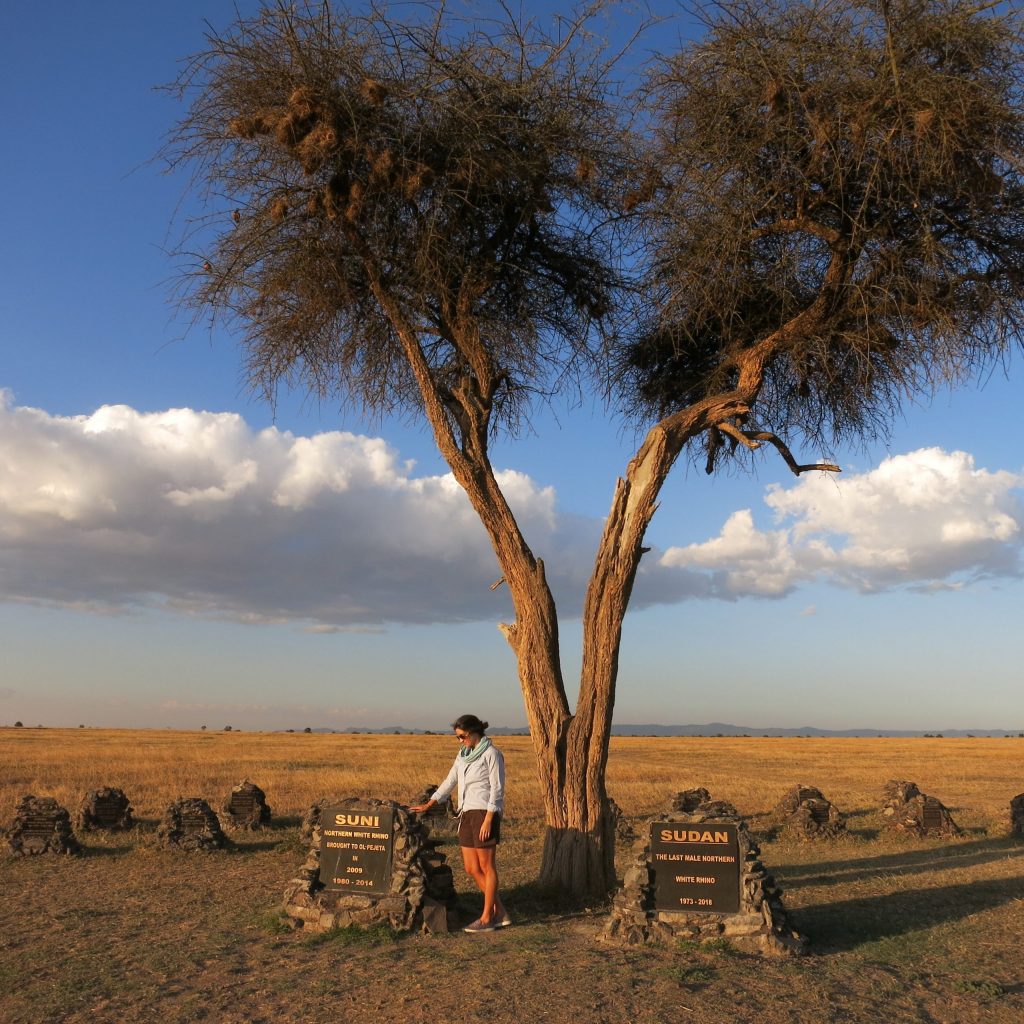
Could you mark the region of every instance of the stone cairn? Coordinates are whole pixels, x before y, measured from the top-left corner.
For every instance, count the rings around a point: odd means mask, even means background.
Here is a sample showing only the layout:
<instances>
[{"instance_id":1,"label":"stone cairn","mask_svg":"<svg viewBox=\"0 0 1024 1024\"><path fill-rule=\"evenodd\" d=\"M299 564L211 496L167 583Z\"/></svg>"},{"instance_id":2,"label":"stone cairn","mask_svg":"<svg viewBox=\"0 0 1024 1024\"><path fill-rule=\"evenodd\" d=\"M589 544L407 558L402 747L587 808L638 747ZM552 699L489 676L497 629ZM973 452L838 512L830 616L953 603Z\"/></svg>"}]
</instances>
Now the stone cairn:
<instances>
[{"instance_id":1,"label":"stone cairn","mask_svg":"<svg viewBox=\"0 0 1024 1024\"><path fill-rule=\"evenodd\" d=\"M936 798L922 794L914 782L891 780L884 786L884 801L882 809L886 828L916 836L933 836L950 837L962 835L962 831L955 823L946 807Z\"/></svg>"},{"instance_id":2,"label":"stone cairn","mask_svg":"<svg viewBox=\"0 0 1024 1024\"><path fill-rule=\"evenodd\" d=\"M614 799L609 797L607 800L608 810L614 824L615 837L617 842L627 844L634 843L638 837L636 832Z\"/></svg>"},{"instance_id":3,"label":"stone cairn","mask_svg":"<svg viewBox=\"0 0 1024 1024\"><path fill-rule=\"evenodd\" d=\"M1024 793L1023 793L1011 799L1010 808L1010 835L1024 836Z\"/></svg>"},{"instance_id":4,"label":"stone cairn","mask_svg":"<svg viewBox=\"0 0 1024 1024\"><path fill-rule=\"evenodd\" d=\"M230 843L222 830L217 815L204 799L195 798L180 798L168 807L157 830L157 836L167 846L182 850L197 850L208 852L224 848Z\"/></svg>"},{"instance_id":5,"label":"stone cairn","mask_svg":"<svg viewBox=\"0 0 1024 1024\"><path fill-rule=\"evenodd\" d=\"M267 803L264 791L247 779L232 788L222 807L223 820L229 827L237 829L259 830L271 823L271 809Z\"/></svg>"},{"instance_id":6,"label":"stone cairn","mask_svg":"<svg viewBox=\"0 0 1024 1024\"><path fill-rule=\"evenodd\" d=\"M430 839L428 826L400 804L391 801L352 798L333 801L322 800L316 804L316 821L311 830L308 858L284 892L283 914L293 926L310 931L327 931L337 927L387 925L396 930L418 929L434 933L452 932L456 927L456 894L452 872L443 853L439 852L440 841ZM328 805L369 814L382 809L393 812L394 829L389 892L381 896L326 890L320 879L321 812Z\"/></svg>"},{"instance_id":7,"label":"stone cairn","mask_svg":"<svg viewBox=\"0 0 1024 1024\"><path fill-rule=\"evenodd\" d=\"M421 815L421 819L428 823L432 829L449 830L458 826L459 815L454 805L454 801L450 799L441 805L437 805ZM425 804L431 799L438 788L438 785L428 785L408 803L412 806L417 806Z\"/></svg>"},{"instance_id":8,"label":"stone cairn","mask_svg":"<svg viewBox=\"0 0 1024 1024\"><path fill-rule=\"evenodd\" d=\"M623 885L614 898L612 909L601 936L602 940L633 945L674 941L684 938L698 943L725 938L739 951L772 956L798 955L804 951L805 940L789 927L781 891L760 860L760 850L748 832L746 823L737 813L723 814L717 809L726 802L707 800L690 812L672 809L651 819L644 835L636 842L626 869ZM654 872L649 826L655 821L677 822L692 825L721 822L737 827L739 870L739 911L735 914L655 910Z\"/></svg>"},{"instance_id":9,"label":"stone cairn","mask_svg":"<svg viewBox=\"0 0 1024 1024\"><path fill-rule=\"evenodd\" d=\"M129 800L122 789L107 787L88 792L83 799L76 814L75 825L80 831L124 831L132 829L135 825Z\"/></svg>"},{"instance_id":10,"label":"stone cairn","mask_svg":"<svg viewBox=\"0 0 1024 1024\"><path fill-rule=\"evenodd\" d=\"M671 798L669 806L672 811L679 811L692 814L698 807L711 801L711 795L707 789L701 787L678 792Z\"/></svg>"},{"instance_id":11,"label":"stone cairn","mask_svg":"<svg viewBox=\"0 0 1024 1024\"><path fill-rule=\"evenodd\" d=\"M802 784L797 784L787 791L772 813L772 817L781 821L783 830L806 840L833 839L846 833L846 817L815 787Z\"/></svg>"},{"instance_id":12,"label":"stone cairn","mask_svg":"<svg viewBox=\"0 0 1024 1024\"><path fill-rule=\"evenodd\" d=\"M73 855L81 852L81 848L73 832L69 812L53 798L24 795L18 803L13 822L7 833L8 844L15 855L31 856L49 853Z\"/></svg>"},{"instance_id":13,"label":"stone cairn","mask_svg":"<svg viewBox=\"0 0 1024 1024\"><path fill-rule=\"evenodd\" d=\"M303 842L310 843L312 842L314 831L318 829L323 808L328 802L326 798L323 798L310 805L304 816L300 825L300 838Z\"/></svg>"}]
</instances>

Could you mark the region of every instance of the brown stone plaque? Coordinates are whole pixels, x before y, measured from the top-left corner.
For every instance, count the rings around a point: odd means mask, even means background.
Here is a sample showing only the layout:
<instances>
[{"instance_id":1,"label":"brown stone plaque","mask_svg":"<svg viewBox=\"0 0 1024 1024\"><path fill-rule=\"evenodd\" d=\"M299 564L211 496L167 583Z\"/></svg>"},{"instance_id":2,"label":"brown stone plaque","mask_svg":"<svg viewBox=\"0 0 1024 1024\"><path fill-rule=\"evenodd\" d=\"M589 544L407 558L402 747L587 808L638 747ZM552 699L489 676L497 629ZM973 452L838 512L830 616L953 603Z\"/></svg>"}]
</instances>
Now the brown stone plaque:
<instances>
[{"instance_id":1,"label":"brown stone plaque","mask_svg":"<svg viewBox=\"0 0 1024 1024\"><path fill-rule=\"evenodd\" d=\"M690 823L673 821L651 823L651 858L654 871L654 908L659 911L698 912L733 914L738 913L740 902L740 869L736 825L719 822Z\"/></svg>"},{"instance_id":2,"label":"brown stone plaque","mask_svg":"<svg viewBox=\"0 0 1024 1024\"><path fill-rule=\"evenodd\" d=\"M944 825L943 805L934 798L926 797L921 813L922 823L922 827L925 832L938 832L942 830Z\"/></svg>"},{"instance_id":3,"label":"brown stone plaque","mask_svg":"<svg viewBox=\"0 0 1024 1024\"><path fill-rule=\"evenodd\" d=\"M392 809L381 807L367 811L341 806L323 808L320 820L320 881L327 890L349 892L372 896L388 895L391 887L391 866L394 831L394 817Z\"/></svg>"}]
</instances>

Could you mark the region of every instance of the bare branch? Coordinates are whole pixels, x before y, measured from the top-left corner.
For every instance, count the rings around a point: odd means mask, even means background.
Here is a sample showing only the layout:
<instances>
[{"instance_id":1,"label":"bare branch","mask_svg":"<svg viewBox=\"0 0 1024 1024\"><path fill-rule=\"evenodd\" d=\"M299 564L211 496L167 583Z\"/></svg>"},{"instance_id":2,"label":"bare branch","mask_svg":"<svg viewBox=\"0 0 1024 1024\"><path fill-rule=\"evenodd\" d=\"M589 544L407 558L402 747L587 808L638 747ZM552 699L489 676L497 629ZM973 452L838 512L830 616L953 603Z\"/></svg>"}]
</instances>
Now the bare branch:
<instances>
[{"instance_id":1,"label":"bare branch","mask_svg":"<svg viewBox=\"0 0 1024 1024\"><path fill-rule=\"evenodd\" d=\"M841 472L841 467L833 463L798 464L787 445L776 434L766 431L742 431L731 424L725 422L718 424L718 429L732 438L750 450L758 450L763 442L767 442L771 444L779 451L787 465L796 476L808 471Z\"/></svg>"}]
</instances>

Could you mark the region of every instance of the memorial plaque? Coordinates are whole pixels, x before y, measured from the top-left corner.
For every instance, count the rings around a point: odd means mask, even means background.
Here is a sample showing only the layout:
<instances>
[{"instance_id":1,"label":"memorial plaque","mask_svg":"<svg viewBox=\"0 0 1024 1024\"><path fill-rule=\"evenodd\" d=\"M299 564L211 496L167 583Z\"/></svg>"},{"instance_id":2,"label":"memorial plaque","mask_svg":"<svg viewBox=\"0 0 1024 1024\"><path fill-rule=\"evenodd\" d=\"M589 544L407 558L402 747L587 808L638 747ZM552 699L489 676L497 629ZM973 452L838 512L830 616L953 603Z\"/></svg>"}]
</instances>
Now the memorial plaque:
<instances>
[{"instance_id":1,"label":"memorial plaque","mask_svg":"<svg viewBox=\"0 0 1024 1024\"><path fill-rule=\"evenodd\" d=\"M710 822L695 824L668 821L651 823L651 855L654 872L654 898L656 910L667 911L737 914L740 906L740 871L737 827L733 824Z\"/></svg>"},{"instance_id":2,"label":"memorial plaque","mask_svg":"<svg viewBox=\"0 0 1024 1024\"><path fill-rule=\"evenodd\" d=\"M235 816L246 818L252 817L256 809L256 803L254 795L250 792L236 792L231 795L229 802L230 813Z\"/></svg>"},{"instance_id":3,"label":"memorial plaque","mask_svg":"<svg viewBox=\"0 0 1024 1024\"><path fill-rule=\"evenodd\" d=\"M809 799L806 802L811 818L815 823L821 826L827 826L830 822L830 809L831 805L825 799Z\"/></svg>"},{"instance_id":4,"label":"memorial plaque","mask_svg":"<svg viewBox=\"0 0 1024 1024\"><path fill-rule=\"evenodd\" d=\"M933 798L926 798L922 811L922 829L927 832L936 831L941 831L945 825L943 813L943 807Z\"/></svg>"},{"instance_id":5,"label":"memorial plaque","mask_svg":"<svg viewBox=\"0 0 1024 1024\"><path fill-rule=\"evenodd\" d=\"M320 821L321 834L320 847L320 881L327 890L349 892L373 896L387 895L390 891L392 850L394 833L394 812L386 807L367 812L345 807L333 807L322 810Z\"/></svg>"}]
</instances>

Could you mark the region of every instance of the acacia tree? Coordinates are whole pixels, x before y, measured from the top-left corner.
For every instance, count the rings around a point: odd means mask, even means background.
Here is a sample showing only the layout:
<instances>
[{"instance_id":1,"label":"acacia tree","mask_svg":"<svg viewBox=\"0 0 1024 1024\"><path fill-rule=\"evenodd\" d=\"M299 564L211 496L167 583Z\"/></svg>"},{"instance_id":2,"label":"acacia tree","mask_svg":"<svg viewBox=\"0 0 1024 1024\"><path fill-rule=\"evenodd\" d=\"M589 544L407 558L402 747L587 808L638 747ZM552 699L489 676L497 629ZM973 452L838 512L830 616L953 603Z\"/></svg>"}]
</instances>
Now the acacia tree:
<instances>
[{"instance_id":1,"label":"acacia tree","mask_svg":"<svg viewBox=\"0 0 1024 1024\"><path fill-rule=\"evenodd\" d=\"M216 210L197 236L206 242L188 292L192 302L240 326L252 380L271 392L283 380L376 412L420 413L489 535L513 603L516 621L500 625L517 661L548 823L540 880L579 894L602 894L614 881L612 824L604 782L623 620L660 489L684 449L702 453L709 473L726 458L771 443L796 473L832 464L799 465L789 449L794 439L824 445L880 429L903 396L965 375L1002 354L1021 326L1024 260L1020 39L1016 21L951 0L770 0L747 7L725 6L709 20L704 40L660 61L641 94L645 116L632 122L615 99L609 71L578 20L563 23L558 40L509 18L481 29L439 14L409 22L377 9L367 14L277 7L210 39L178 83L193 101L171 144L172 161L192 163ZM541 559L535 558L498 485L487 451L497 431L514 431L535 401L589 374L645 426L644 440L617 483L583 607L583 660L577 703L570 709L559 660L557 616Z\"/></svg>"}]
</instances>

